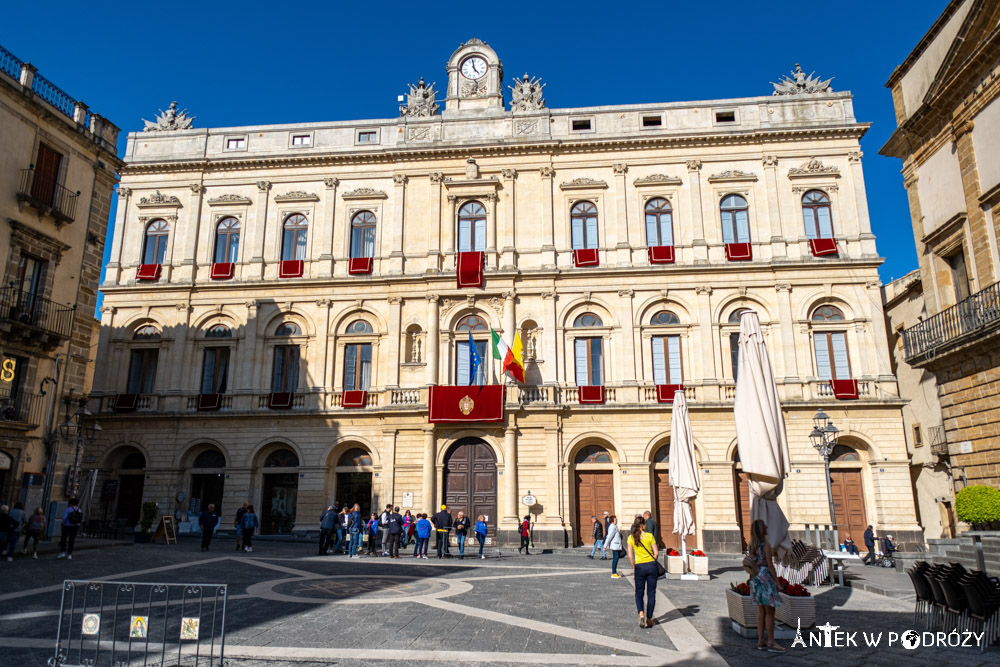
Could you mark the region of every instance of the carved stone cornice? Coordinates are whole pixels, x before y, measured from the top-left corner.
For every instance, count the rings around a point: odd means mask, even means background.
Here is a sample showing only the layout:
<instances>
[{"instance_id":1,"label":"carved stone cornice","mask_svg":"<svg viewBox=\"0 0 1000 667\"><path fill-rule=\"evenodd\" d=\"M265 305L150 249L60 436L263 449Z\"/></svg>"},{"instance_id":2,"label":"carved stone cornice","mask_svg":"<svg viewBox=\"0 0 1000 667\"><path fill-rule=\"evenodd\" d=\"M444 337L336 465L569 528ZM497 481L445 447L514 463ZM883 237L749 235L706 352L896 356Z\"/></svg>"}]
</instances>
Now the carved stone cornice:
<instances>
[{"instance_id":1,"label":"carved stone cornice","mask_svg":"<svg viewBox=\"0 0 1000 667\"><path fill-rule=\"evenodd\" d=\"M701 171L703 164L701 160L694 159L686 161L686 167L688 171Z\"/></svg>"},{"instance_id":2,"label":"carved stone cornice","mask_svg":"<svg viewBox=\"0 0 1000 667\"><path fill-rule=\"evenodd\" d=\"M758 178L756 174L739 170L728 170L711 175L708 178L709 183L726 182L756 182Z\"/></svg>"},{"instance_id":3,"label":"carved stone cornice","mask_svg":"<svg viewBox=\"0 0 1000 667\"><path fill-rule=\"evenodd\" d=\"M338 187L339 183L339 179L333 177L329 177L323 179L325 187L328 189L334 189Z\"/></svg>"},{"instance_id":4,"label":"carved stone cornice","mask_svg":"<svg viewBox=\"0 0 1000 667\"><path fill-rule=\"evenodd\" d=\"M852 151L848 153L848 161L853 164L861 162L863 155L863 151Z\"/></svg>"},{"instance_id":5,"label":"carved stone cornice","mask_svg":"<svg viewBox=\"0 0 1000 667\"><path fill-rule=\"evenodd\" d=\"M323 308L330 308L333 302L329 299L320 299L315 301L316 307Z\"/></svg>"},{"instance_id":6,"label":"carved stone cornice","mask_svg":"<svg viewBox=\"0 0 1000 667\"><path fill-rule=\"evenodd\" d=\"M195 183L189 184L192 194L199 195L206 193L207 188L201 184Z\"/></svg>"},{"instance_id":7,"label":"carved stone cornice","mask_svg":"<svg viewBox=\"0 0 1000 667\"><path fill-rule=\"evenodd\" d=\"M776 291L781 292L790 292L792 289L792 285L789 283L776 283L775 286Z\"/></svg>"},{"instance_id":8,"label":"carved stone cornice","mask_svg":"<svg viewBox=\"0 0 1000 667\"><path fill-rule=\"evenodd\" d=\"M774 168L778 165L778 160L777 156L773 155L766 155L762 157L762 163L764 167L769 168Z\"/></svg>"},{"instance_id":9,"label":"carved stone cornice","mask_svg":"<svg viewBox=\"0 0 1000 667\"><path fill-rule=\"evenodd\" d=\"M345 192L341 196L341 198L347 200L374 199L386 199L388 195L383 191L366 187L362 187Z\"/></svg>"},{"instance_id":10,"label":"carved stone cornice","mask_svg":"<svg viewBox=\"0 0 1000 667\"><path fill-rule=\"evenodd\" d=\"M122 197L126 198L130 197L132 193L132 189L124 186L118 186L118 194L120 198Z\"/></svg>"},{"instance_id":11,"label":"carved stone cornice","mask_svg":"<svg viewBox=\"0 0 1000 667\"><path fill-rule=\"evenodd\" d=\"M173 195L164 195L157 189L154 194L140 198L136 205L140 208L166 207L181 208L181 203L179 198Z\"/></svg>"},{"instance_id":12,"label":"carved stone cornice","mask_svg":"<svg viewBox=\"0 0 1000 667\"><path fill-rule=\"evenodd\" d=\"M402 302L402 298L398 296L387 296L387 302L392 305L400 305Z\"/></svg>"},{"instance_id":13,"label":"carved stone cornice","mask_svg":"<svg viewBox=\"0 0 1000 667\"><path fill-rule=\"evenodd\" d=\"M695 288L696 294L701 295L711 295L714 289L710 286L696 286Z\"/></svg>"},{"instance_id":14,"label":"carved stone cornice","mask_svg":"<svg viewBox=\"0 0 1000 667\"><path fill-rule=\"evenodd\" d=\"M444 174L441 172L432 172L428 174L429 178L432 183L441 184L444 180Z\"/></svg>"},{"instance_id":15,"label":"carved stone cornice","mask_svg":"<svg viewBox=\"0 0 1000 667\"><path fill-rule=\"evenodd\" d=\"M554 177L555 173L554 168L548 166L544 166L539 168L540 176L544 179L550 179Z\"/></svg>"},{"instance_id":16,"label":"carved stone cornice","mask_svg":"<svg viewBox=\"0 0 1000 667\"><path fill-rule=\"evenodd\" d=\"M500 180L495 175L484 178L477 178L455 179L445 178L444 185L447 191L460 197L485 197L489 194L497 192L500 186Z\"/></svg>"},{"instance_id":17,"label":"carved stone cornice","mask_svg":"<svg viewBox=\"0 0 1000 667\"><path fill-rule=\"evenodd\" d=\"M681 185L683 181L679 178L660 173L658 173L635 179L632 184L635 186L661 186L665 185L674 186Z\"/></svg>"},{"instance_id":18,"label":"carved stone cornice","mask_svg":"<svg viewBox=\"0 0 1000 667\"><path fill-rule=\"evenodd\" d=\"M256 185L259 191L265 193L270 191L272 187L272 183L268 181L262 181L257 181Z\"/></svg>"},{"instance_id":19,"label":"carved stone cornice","mask_svg":"<svg viewBox=\"0 0 1000 667\"><path fill-rule=\"evenodd\" d=\"M402 186L406 184L409 178L404 174L395 174L392 176L394 184L398 186Z\"/></svg>"},{"instance_id":20,"label":"carved stone cornice","mask_svg":"<svg viewBox=\"0 0 1000 667\"><path fill-rule=\"evenodd\" d=\"M225 194L212 198L208 199L207 204L211 206L238 205L249 205L252 203L250 199L241 195L235 194Z\"/></svg>"},{"instance_id":21,"label":"carved stone cornice","mask_svg":"<svg viewBox=\"0 0 1000 667\"><path fill-rule=\"evenodd\" d=\"M561 183L559 187L563 190L600 189L605 189L609 186L606 181L594 179L587 177L580 177L567 182Z\"/></svg>"},{"instance_id":22,"label":"carved stone cornice","mask_svg":"<svg viewBox=\"0 0 1000 667\"><path fill-rule=\"evenodd\" d=\"M621 163L616 163L612 165L613 173L617 176L623 176L627 173L628 169L628 165Z\"/></svg>"},{"instance_id":23,"label":"carved stone cornice","mask_svg":"<svg viewBox=\"0 0 1000 667\"><path fill-rule=\"evenodd\" d=\"M517 178L517 169L502 169L501 174L502 178L506 180L512 180Z\"/></svg>"},{"instance_id":24,"label":"carved stone cornice","mask_svg":"<svg viewBox=\"0 0 1000 667\"><path fill-rule=\"evenodd\" d=\"M788 174L788 178L799 178L817 176L831 176L837 178L839 177L839 168L832 166L826 166L818 159L813 158L799 167L794 167L789 169Z\"/></svg>"},{"instance_id":25,"label":"carved stone cornice","mask_svg":"<svg viewBox=\"0 0 1000 667\"><path fill-rule=\"evenodd\" d=\"M314 202L319 201L319 196L314 193L308 193L304 191L292 191L287 193L274 196L274 202Z\"/></svg>"},{"instance_id":26,"label":"carved stone cornice","mask_svg":"<svg viewBox=\"0 0 1000 667\"><path fill-rule=\"evenodd\" d=\"M621 297L632 297L634 294L634 290L630 289L619 289L617 294Z\"/></svg>"}]
</instances>

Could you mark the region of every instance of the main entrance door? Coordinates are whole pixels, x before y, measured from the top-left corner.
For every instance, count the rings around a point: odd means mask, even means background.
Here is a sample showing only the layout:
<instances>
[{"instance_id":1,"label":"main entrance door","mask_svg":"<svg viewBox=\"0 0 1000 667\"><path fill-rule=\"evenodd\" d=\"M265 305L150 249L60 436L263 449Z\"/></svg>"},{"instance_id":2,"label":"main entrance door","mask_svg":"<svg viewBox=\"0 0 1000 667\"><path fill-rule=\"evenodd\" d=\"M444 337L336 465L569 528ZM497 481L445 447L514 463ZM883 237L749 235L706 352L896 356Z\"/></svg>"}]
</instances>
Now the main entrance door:
<instances>
[{"instance_id":1,"label":"main entrance door","mask_svg":"<svg viewBox=\"0 0 1000 667\"><path fill-rule=\"evenodd\" d=\"M591 516L595 516L603 522L604 511L614 514L613 471L596 470L592 471L579 470L575 472L576 480L577 514L576 520L577 536L576 545L591 543L592 527Z\"/></svg>"},{"instance_id":2,"label":"main entrance door","mask_svg":"<svg viewBox=\"0 0 1000 667\"><path fill-rule=\"evenodd\" d=\"M296 513L298 478L297 473L269 473L263 475L262 496L262 507L260 531L263 534L287 534L291 533L294 523Z\"/></svg>"},{"instance_id":3,"label":"main entrance door","mask_svg":"<svg viewBox=\"0 0 1000 667\"><path fill-rule=\"evenodd\" d=\"M360 507L361 516L368 517L372 510L372 472L338 472L336 480L336 499L351 508L356 502Z\"/></svg>"},{"instance_id":4,"label":"main entrance door","mask_svg":"<svg viewBox=\"0 0 1000 667\"><path fill-rule=\"evenodd\" d=\"M497 522L497 470L496 461L492 448L479 438L469 438L458 442L449 451L445 459L444 476L445 501L454 518L461 510L474 523L479 514L486 516L490 536L494 535ZM430 512L438 508L429 508Z\"/></svg>"},{"instance_id":5,"label":"main entrance door","mask_svg":"<svg viewBox=\"0 0 1000 667\"><path fill-rule=\"evenodd\" d=\"M867 527L862 481L860 470L830 470L831 484L835 515L840 539L850 535L856 543L863 543L861 539Z\"/></svg>"}]
</instances>

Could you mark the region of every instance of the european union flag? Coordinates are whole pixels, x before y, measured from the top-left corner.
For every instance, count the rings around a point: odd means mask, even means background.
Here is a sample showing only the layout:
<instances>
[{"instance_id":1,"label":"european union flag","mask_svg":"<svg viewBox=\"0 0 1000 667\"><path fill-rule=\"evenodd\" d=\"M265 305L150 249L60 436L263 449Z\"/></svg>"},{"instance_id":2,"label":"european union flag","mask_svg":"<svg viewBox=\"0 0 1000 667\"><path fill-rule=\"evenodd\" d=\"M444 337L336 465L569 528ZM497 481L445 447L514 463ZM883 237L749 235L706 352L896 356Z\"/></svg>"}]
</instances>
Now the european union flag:
<instances>
[{"instance_id":1,"label":"european union flag","mask_svg":"<svg viewBox=\"0 0 1000 667\"><path fill-rule=\"evenodd\" d=\"M478 353L471 331L469 333L469 353L470 357L469 367L470 371L469 382L470 386L477 384L476 380L482 360Z\"/></svg>"}]
</instances>

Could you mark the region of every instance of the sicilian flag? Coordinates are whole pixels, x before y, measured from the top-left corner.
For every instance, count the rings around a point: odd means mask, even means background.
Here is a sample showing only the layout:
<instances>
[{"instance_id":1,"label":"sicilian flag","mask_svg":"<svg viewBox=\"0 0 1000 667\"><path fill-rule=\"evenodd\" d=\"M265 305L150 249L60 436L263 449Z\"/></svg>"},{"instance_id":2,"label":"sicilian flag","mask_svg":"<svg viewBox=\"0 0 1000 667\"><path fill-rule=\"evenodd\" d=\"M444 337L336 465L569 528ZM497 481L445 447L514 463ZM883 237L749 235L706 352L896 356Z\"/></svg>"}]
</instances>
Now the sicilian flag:
<instances>
[{"instance_id":1,"label":"sicilian flag","mask_svg":"<svg viewBox=\"0 0 1000 667\"><path fill-rule=\"evenodd\" d=\"M510 373L512 377L520 383L524 383L523 348L519 333L515 333L513 347L509 347L502 339L496 331L491 330L493 346L493 358L501 361L501 373Z\"/></svg>"}]
</instances>

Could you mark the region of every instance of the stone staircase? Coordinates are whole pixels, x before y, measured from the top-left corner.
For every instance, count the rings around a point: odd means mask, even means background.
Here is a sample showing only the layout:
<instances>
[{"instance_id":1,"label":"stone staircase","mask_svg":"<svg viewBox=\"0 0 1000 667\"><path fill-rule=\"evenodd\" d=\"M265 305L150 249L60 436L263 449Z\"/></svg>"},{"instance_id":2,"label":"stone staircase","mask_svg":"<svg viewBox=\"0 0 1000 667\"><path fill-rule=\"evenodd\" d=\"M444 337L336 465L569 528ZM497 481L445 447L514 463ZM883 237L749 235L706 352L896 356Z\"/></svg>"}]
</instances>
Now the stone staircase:
<instances>
[{"instance_id":1,"label":"stone staircase","mask_svg":"<svg viewBox=\"0 0 1000 667\"><path fill-rule=\"evenodd\" d=\"M929 560L935 563L961 563L966 569L973 570L980 569L976 546L976 541L981 541L986 572L991 575L1000 577L1000 531L977 531L964 533L953 539L932 539L927 541L928 545L927 551L922 555L924 560Z\"/></svg>"}]
</instances>

